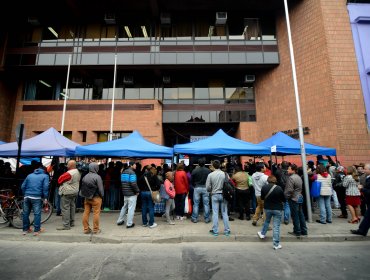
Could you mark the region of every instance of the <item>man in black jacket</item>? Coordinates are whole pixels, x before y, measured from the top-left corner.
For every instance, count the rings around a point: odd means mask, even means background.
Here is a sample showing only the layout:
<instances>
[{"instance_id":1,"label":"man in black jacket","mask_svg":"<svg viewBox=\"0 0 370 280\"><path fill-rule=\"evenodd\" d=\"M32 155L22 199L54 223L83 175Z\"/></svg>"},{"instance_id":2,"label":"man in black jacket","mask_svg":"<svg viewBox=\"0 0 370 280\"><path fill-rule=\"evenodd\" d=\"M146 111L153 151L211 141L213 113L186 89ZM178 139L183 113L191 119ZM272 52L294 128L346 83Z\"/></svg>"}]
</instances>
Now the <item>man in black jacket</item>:
<instances>
[{"instance_id":1,"label":"man in black jacket","mask_svg":"<svg viewBox=\"0 0 370 280\"><path fill-rule=\"evenodd\" d=\"M360 189L363 193L365 197L366 201L367 209L365 213L364 217L357 230L351 230L352 235L353 234L366 236L369 230L370 226L370 163L366 163L364 168L364 172L366 176L365 186L361 186Z\"/></svg>"},{"instance_id":2,"label":"man in black jacket","mask_svg":"<svg viewBox=\"0 0 370 280\"><path fill-rule=\"evenodd\" d=\"M202 158L198 160L199 167L195 168L192 172L191 177L192 184L194 187L194 193L193 197L194 203L192 215L191 220L194 223L198 223L199 205L201 197L202 199L204 210L204 219L205 223L210 223L210 213L209 194L207 191L205 186L208 175L211 171L209 168L205 167L205 160L206 159Z\"/></svg>"}]
</instances>

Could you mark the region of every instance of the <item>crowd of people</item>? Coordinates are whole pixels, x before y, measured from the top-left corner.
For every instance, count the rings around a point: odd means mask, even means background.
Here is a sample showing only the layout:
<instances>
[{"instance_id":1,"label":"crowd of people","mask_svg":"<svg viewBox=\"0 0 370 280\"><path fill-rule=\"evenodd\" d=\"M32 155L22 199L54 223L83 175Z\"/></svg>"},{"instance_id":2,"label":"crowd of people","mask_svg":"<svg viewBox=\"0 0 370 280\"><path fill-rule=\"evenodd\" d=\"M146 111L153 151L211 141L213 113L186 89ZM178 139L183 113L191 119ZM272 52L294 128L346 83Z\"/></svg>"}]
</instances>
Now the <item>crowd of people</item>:
<instances>
[{"instance_id":1,"label":"crowd of people","mask_svg":"<svg viewBox=\"0 0 370 280\"><path fill-rule=\"evenodd\" d=\"M315 221L323 225L332 223L332 206L341 210L340 218L349 219L350 224L360 224L359 228L350 232L366 236L370 225L369 219L370 189L370 163L344 167L337 163L330 161L326 163L309 161L307 166L310 186L313 181L321 182L320 196L316 198L307 197L304 184L302 167L284 161L279 164L249 161L242 165L236 161L230 163L227 157L221 162L215 159L207 166L204 158L200 158L195 166L188 166L181 162L170 167L166 164L159 166L153 164L142 167L139 162L110 162L107 167L94 161L88 163L71 160L66 164L54 164L53 175L50 179L47 170L39 164L34 165L34 172L27 176L22 185L22 190L25 198L23 234L30 233L28 215L32 207L35 214L35 234L42 232L39 222L40 203L49 197L49 192L54 193L53 199L58 215L62 215L62 224L57 230L68 230L75 225L75 209L84 206L83 223L83 232L97 234L101 232L99 222L101 209L108 208L121 210L117 218L117 226L125 225L129 229L135 227L134 214L137 208L141 209L141 217L142 227L157 228L156 217L163 215L169 225L188 218L194 223L200 222L201 212L205 223L212 223L210 234L219 236L219 211L222 218L224 235L228 236L231 232L230 223L233 219L231 213L238 213L240 220L251 221L252 226L257 226L259 220L263 221L262 229L256 233L262 240L272 228L273 249L280 249L280 223L289 224L292 220L293 230L288 233L297 236L308 236L307 218L307 199L319 207L319 219ZM235 196L230 200L226 200L223 193L224 181L230 181L234 184ZM157 191L161 193L163 207L156 211L157 203L152 200L152 193ZM89 215L93 211L93 224L90 228ZM46 180L51 182L50 187L45 187ZM273 227L269 226L273 218Z\"/></svg>"}]
</instances>

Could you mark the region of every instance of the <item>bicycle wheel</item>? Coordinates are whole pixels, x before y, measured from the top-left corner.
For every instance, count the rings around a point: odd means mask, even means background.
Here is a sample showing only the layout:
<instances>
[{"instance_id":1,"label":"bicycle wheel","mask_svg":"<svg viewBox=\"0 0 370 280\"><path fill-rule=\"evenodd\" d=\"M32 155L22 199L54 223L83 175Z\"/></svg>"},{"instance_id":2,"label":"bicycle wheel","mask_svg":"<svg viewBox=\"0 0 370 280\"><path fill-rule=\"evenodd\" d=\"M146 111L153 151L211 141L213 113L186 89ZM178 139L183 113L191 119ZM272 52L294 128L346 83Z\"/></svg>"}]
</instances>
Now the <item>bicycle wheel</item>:
<instances>
[{"instance_id":1,"label":"bicycle wheel","mask_svg":"<svg viewBox=\"0 0 370 280\"><path fill-rule=\"evenodd\" d=\"M19 200L21 201L15 201L11 211L13 211L10 220L10 224L11 222L12 226L18 229L22 229L23 227L23 200ZM33 218L30 217L30 224L34 223L33 222Z\"/></svg>"},{"instance_id":2,"label":"bicycle wheel","mask_svg":"<svg viewBox=\"0 0 370 280\"><path fill-rule=\"evenodd\" d=\"M51 216L53 212L53 206L49 201L45 204L44 202L43 205L41 212L41 224L47 221Z\"/></svg>"},{"instance_id":3,"label":"bicycle wheel","mask_svg":"<svg viewBox=\"0 0 370 280\"><path fill-rule=\"evenodd\" d=\"M4 214L2 207L0 210L0 225L1 227L5 226L9 223L9 219L7 218L5 212Z\"/></svg>"}]
</instances>

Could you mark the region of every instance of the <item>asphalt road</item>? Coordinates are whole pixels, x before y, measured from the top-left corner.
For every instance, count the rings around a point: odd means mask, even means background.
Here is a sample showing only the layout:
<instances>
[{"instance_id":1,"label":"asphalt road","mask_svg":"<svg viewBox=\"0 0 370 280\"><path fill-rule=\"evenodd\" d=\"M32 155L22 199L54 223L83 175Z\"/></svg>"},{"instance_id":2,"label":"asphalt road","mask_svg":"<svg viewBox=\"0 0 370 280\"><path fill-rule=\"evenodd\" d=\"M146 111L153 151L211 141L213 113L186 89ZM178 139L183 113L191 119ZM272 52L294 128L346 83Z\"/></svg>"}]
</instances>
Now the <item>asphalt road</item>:
<instances>
[{"instance_id":1,"label":"asphalt road","mask_svg":"<svg viewBox=\"0 0 370 280\"><path fill-rule=\"evenodd\" d=\"M189 279L193 280L222 279L331 279L339 280L344 279L370 279L370 242L351 242L307 243L291 242L283 244L283 248L277 251L273 250L271 242L237 243L191 243L169 244L115 244L63 243L20 241L0 241L0 279L74 279L151 279Z\"/></svg>"}]
</instances>

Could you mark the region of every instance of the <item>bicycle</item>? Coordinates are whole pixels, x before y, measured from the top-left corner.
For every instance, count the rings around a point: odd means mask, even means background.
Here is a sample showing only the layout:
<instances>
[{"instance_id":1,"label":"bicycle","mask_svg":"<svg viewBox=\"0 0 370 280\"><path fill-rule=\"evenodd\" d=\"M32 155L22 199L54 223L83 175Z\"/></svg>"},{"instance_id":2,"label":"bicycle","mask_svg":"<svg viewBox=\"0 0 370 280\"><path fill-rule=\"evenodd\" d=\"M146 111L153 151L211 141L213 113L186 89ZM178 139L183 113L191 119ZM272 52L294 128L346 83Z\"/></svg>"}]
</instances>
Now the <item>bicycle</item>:
<instances>
[{"instance_id":1,"label":"bicycle","mask_svg":"<svg viewBox=\"0 0 370 280\"><path fill-rule=\"evenodd\" d=\"M20 200L14 196L11 190L0 190L0 226L8 223L14 227L18 229L23 229L23 206L24 202L23 199ZM48 201L43 203L41 214L41 223L45 222L51 217L53 210L53 205ZM33 216L31 213L30 218L30 223L32 226L33 222Z\"/></svg>"}]
</instances>

